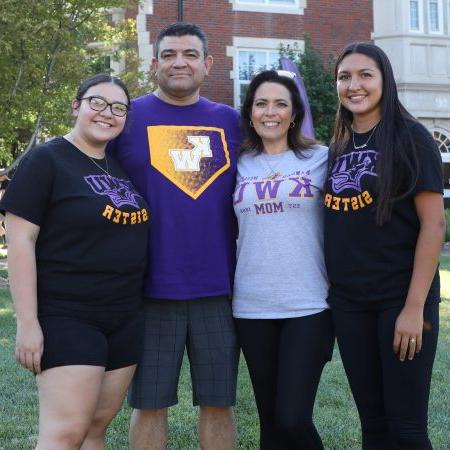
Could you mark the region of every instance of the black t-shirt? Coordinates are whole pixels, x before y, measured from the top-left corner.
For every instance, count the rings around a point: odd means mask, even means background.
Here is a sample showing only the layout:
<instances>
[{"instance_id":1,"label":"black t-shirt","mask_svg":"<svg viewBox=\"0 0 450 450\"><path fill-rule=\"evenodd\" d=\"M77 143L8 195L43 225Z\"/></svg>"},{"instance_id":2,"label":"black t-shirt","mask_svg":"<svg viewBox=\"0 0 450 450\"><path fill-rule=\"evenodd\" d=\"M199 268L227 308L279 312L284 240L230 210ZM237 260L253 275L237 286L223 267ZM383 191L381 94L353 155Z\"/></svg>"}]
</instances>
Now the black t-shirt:
<instances>
[{"instance_id":1,"label":"black t-shirt","mask_svg":"<svg viewBox=\"0 0 450 450\"><path fill-rule=\"evenodd\" d=\"M332 306L348 310L364 308L369 305L394 306L403 304L406 298L412 274L415 250L420 226L414 203L414 196L421 191L443 192L442 164L439 150L430 134L422 125L414 123L410 129L414 141L417 148L419 167L418 181L410 195L395 202L393 206L391 219L380 226L376 225L375 218L377 167L378 150L374 146L373 137L366 148L355 150L351 139L344 153L335 159L328 175L324 200L325 206L325 259L330 283L329 300ZM437 270L427 298L427 302L438 302L440 294L439 275ZM366 141L371 133L358 135L358 144Z\"/></svg>"},{"instance_id":2,"label":"black t-shirt","mask_svg":"<svg viewBox=\"0 0 450 450\"><path fill-rule=\"evenodd\" d=\"M21 162L0 204L1 208L40 226L36 247L38 306L41 313L63 307L82 311L105 309L129 311L138 307L142 297L143 274L146 262L146 245L149 215L146 203L138 193L113 157L107 158L109 176L84 154L61 136L31 150ZM94 160L100 166L106 168L106 160Z\"/></svg>"}]
</instances>

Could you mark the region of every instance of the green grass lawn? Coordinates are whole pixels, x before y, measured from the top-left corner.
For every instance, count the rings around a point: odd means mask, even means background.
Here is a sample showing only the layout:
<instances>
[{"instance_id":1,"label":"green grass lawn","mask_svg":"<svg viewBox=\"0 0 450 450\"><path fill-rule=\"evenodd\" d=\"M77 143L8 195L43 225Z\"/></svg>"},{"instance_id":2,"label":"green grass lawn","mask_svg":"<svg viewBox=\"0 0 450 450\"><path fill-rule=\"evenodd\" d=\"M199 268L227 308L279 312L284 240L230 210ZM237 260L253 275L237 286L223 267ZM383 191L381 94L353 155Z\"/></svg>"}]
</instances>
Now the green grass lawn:
<instances>
[{"instance_id":1,"label":"green grass lawn","mask_svg":"<svg viewBox=\"0 0 450 450\"><path fill-rule=\"evenodd\" d=\"M33 376L18 366L13 355L15 328L14 317L9 293L5 288L0 290L0 450L10 450L31 449L36 442L37 428L37 397ZM356 410L346 380L338 353L335 349L333 360L325 368L315 407L315 421L323 440L326 449L343 450L360 449L360 431ZM440 338L434 370L430 404L429 423L430 434L435 450L443 450L450 449L450 418L448 407L450 392L448 377L450 370L450 355L448 350L450 342L450 256L443 256L441 260L441 276L443 301L441 305L441 325ZM168 448L178 450L199 449L196 439L196 409L192 407L187 363L185 361L180 382L178 407L170 409L170 442ZM241 358L238 397L236 412L238 435L238 448L247 450L258 449L258 421L251 386L245 364ZM107 444L108 449L115 450L127 449L130 408L124 407L112 424L108 433Z\"/></svg>"}]
</instances>

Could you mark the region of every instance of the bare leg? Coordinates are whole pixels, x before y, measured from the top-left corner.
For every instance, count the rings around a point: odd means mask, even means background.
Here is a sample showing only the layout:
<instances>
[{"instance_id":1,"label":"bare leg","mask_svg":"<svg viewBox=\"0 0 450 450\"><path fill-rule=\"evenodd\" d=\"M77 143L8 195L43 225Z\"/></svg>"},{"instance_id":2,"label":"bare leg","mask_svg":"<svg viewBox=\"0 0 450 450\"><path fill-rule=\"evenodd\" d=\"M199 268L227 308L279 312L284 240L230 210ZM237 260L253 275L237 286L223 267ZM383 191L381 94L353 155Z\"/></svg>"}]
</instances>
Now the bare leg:
<instances>
[{"instance_id":1,"label":"bare leg","mask_svg":"<svg viewBox=\"0 0 450 450\"><path fill-rule=\"evenodd\" d=\"M167 443L167 436L168 432L167 417L168 411L166 407L162 409L153 409L141 410L135 409L132 414L130 430L130 446L131 450L165 450Z\"/></svg>"},{"instance_id":2,"label":"bare leg","mask_svg":"<svg viewBox=\"0 0 450 450\"><path fill-rule=\"evenodd\" d=\"M236 449L236 433L233 410L231 407L210 407L202 406L200 408L199 423L198 427L199 433L200 446L202 450L232 450Z\"/></svg>"},{"instance_id":3,"label":"bare leg","mask_svg":"<svg viewBox=\"0 0 450 450\"><path fill-rule=\"evenodd\" d=\"M96 366L73 365L53 368L44 371L36 377L39 395L39 436L36 450L78 450L83 441L93 417L97 405L105 368Z\"/></svg>"},{"instance_id":4,"label":"bare leg","mask_svg":"<svg viewBox=\"0 0 450 450\"><path fill-rule=\"evenodd\" d=\"M98 402L93 418L86 436L80 450L105 450L104 440L107 428L110 423L116 415L122 405L126 392L135 370L136 365L126 367L106 372L105 371Z\"/></svg>"}]
</instances>

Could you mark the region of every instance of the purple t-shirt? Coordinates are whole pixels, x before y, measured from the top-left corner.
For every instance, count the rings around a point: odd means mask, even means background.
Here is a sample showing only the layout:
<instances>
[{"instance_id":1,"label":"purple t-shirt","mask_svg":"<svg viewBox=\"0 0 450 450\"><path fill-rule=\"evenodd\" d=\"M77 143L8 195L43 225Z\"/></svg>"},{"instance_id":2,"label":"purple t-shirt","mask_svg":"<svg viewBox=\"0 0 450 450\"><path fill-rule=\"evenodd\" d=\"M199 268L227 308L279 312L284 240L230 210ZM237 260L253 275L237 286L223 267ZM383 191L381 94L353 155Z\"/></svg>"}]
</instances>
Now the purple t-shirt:
<instances>
[{"instance_id":1,"label":"purple t-shirt","mask_svg":"<svg viewBox=\"0 0 450 450\"><path fill-rule=\"evenodd\" d=\"M237 153L240 142L239 117L237 112L229 106L215 103L201 97L197 103L187 106L176 106L165 103L154 95L150 94L134 100L125 130L111 147L137 189L147 201L150 209L151 224L148 250L149 262L145 282L145 296L155 298L186 299L231 294L235 264L235 250L236 228L232 204L232 195L235 181Z\"/></svg>"}]
</instances>

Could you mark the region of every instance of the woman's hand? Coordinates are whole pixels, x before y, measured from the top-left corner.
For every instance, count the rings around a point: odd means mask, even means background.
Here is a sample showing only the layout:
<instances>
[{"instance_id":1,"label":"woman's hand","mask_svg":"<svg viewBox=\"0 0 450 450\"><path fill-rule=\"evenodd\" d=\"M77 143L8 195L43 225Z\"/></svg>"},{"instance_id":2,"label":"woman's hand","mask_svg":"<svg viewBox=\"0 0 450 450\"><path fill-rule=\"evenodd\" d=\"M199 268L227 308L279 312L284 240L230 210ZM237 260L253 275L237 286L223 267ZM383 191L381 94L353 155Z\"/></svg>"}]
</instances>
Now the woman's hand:
<instances>
[{"instance_id":1,"label":"woman's hand","mask_svg":"<svg viewBox=\"0 0 450 450\"><path fill-rule=\"evenodd\" d=\"M422 344L423 318L423 306L417 305L411 305L405 304L405 305L396 319L393 344L393 349L394 353L399 354L399 360L404 362L406 355L410 361L414 358L415 354L421 350Z\"/></svg>"},{"instance_id":2,"label":"woman's hand","mask_svg":"<svg viewBox=\"0 0 450 450\"><path fill-rule=\"evenodd\" d=\"M393 344L393 351L399 354L399 360L404 362L406 355L410 361L421 350L422 344L423 320L423 309L438 263L445 224L442 193L423 191L414 196L414 202L420 225L420 229L415 249L413 271L405 304L396 320Z\"/></svg>"},{"instance_id":3,"label":"woman's hand","mask_svg":"<svg viewBox=\"0 0 450 450\"><path fill-rule=\"evenodd\" d=\"M34 373L41 373L40 362L43 351L43 334L37 318L37 279L35 247L40 228L39 226L7 211L6 216L6 225L8 244L8 271L10 288L15 307L17 320L16 348L15 352L16 358L21 365Z\"/></svg>"},{"instance_id":4,"label":"woman's hand","mask_svg":"<svg viewBox=\"0 0 450 450\"><path fill-rule=\"evenodd\" d=\"M42 373L40 364L43 351L44 340L42 330L37 319L25 324L18 321L17 325L16 344L15 355L18 362L25 368L36 374Z\"/></svg>"}]
</instances>

